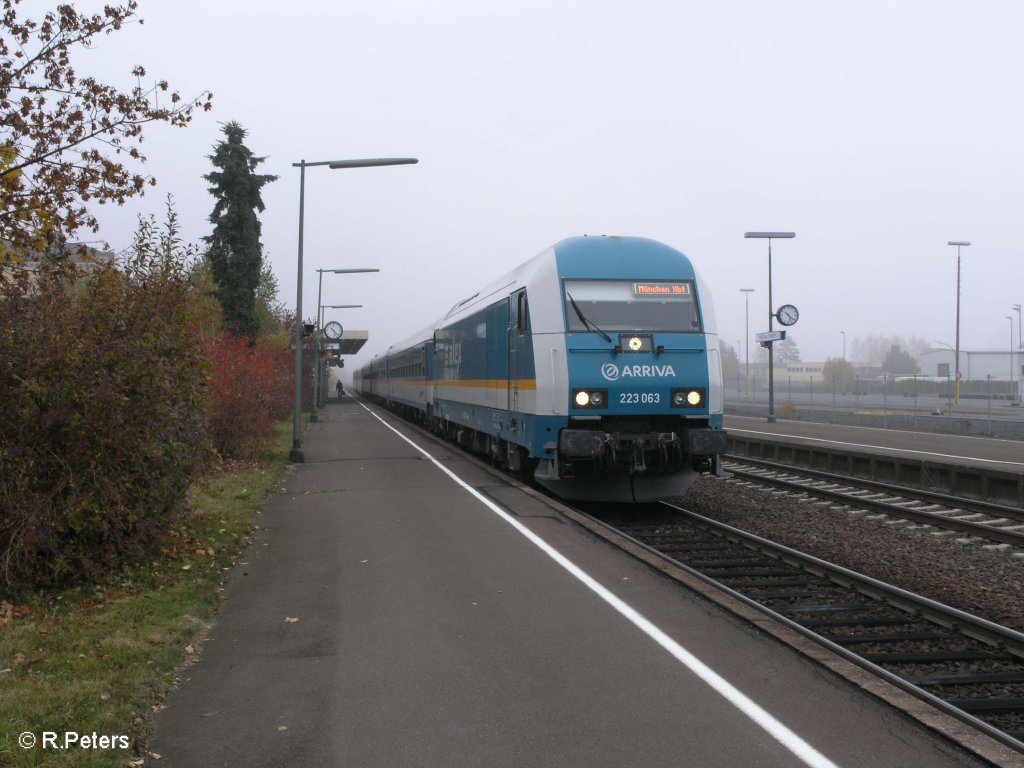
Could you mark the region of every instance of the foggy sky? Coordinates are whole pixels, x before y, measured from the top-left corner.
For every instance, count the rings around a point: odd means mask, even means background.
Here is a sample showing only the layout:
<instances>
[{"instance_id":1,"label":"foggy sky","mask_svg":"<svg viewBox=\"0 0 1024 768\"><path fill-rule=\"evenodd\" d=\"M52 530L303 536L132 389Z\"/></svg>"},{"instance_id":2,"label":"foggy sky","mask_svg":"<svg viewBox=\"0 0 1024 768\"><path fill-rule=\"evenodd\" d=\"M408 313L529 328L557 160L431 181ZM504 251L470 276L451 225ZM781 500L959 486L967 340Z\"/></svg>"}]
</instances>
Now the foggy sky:
<instances>
[{"instance_id":1,"label":"foggy sky","mask_svg":"<svg viewBox=\"0 0 1024 768\"><path fill-rule=\"evenodd\" d=\"M487 282L567 236L607 234L651 236L687 253L712 289L721 338L734 347L745 335L743 288L752 288L750 334L767 329L767 243L742 238L749 230L791 230L798 236L773 246L774 305L797 304L802 318L790 331L806 361L841 355L844 330L849 358L857 336L898 334L954 344L957 252L946 241L964 239L960 344L966 349L1008 349L1011 305L1024 301L1021 216L1024 209L1024 55L1019 41L1024 9L1018 2L860 2L853 8L818 2L631 2L535 0L334 1L224 3L141 0L143 24L119 31L76 60L78 69L130 88L135 63L189 97L212 89L215 108L182 130L150 125L143 148L160 186L125 207L100 211L101 237L117 249L128 245L137 215L161 212L165 195L173 194L187 241L207 235L213 202L202 178L223 123L237 120L250 132L246 144L280 180L264 188L263 243L288 306L295 306L299 173L292 162L397 156L418 157L417 166L344 170L307 169L303 315L315 314L317 268L376 267L380 274L324 277L324 304L364 304L364 309L329 311L326 317L371 334L355 366L419 329Z\"/></svg>"}]
</instances>

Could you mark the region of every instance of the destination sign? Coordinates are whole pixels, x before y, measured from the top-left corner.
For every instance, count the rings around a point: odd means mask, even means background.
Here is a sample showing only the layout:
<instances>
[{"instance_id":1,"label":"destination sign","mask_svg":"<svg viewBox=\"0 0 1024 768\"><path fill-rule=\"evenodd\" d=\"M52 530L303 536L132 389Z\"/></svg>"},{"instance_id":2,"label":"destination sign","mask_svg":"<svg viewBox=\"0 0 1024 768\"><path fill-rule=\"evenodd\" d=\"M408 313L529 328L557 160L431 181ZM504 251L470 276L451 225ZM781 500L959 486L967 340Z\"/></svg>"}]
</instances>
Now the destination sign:
<instances>
[{"instance_id":1,"label":"destination sign","mask_svg":"<svg viewBox=\"0 0 1024 768\"><path fill-rule=\"evenodd\" d=\"M633 283L633 290L635 296L690 296L690 285L687 283Z\"/></svg>"}]
</instances>

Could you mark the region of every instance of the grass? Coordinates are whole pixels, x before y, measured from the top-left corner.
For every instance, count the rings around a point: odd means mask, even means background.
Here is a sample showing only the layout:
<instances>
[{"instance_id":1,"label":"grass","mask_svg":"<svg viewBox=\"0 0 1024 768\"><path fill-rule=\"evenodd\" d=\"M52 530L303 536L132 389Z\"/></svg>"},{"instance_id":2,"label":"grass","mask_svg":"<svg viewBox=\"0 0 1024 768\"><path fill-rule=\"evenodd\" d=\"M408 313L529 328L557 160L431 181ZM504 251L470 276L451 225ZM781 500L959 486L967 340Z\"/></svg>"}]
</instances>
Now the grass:
<instances>
[{"instance_id":1,"label":"grass","mask_svg":"<svg viewBox=\"0 0 1024 768\"><path fill-rule=\"evenodd\" d=\"M105 584L52 593L21 596L0 613L0 767L63 766L105 768L143 765L151 714L159 710L178 670L188 663L198 639L215 617L223 578L246 546L265 499L276 491L286 468L292 428L282 423L265 461L201 478L190 491L190 510L182 527L172 533L163 553L153 563L127 571ZM19 745L19 735L27 731L41 741L43 731L55 732L62 744L65 732L113 737L114 748L26 749ZM129 745L121 747L122 735Z\"/></svg>"}]
</instances>

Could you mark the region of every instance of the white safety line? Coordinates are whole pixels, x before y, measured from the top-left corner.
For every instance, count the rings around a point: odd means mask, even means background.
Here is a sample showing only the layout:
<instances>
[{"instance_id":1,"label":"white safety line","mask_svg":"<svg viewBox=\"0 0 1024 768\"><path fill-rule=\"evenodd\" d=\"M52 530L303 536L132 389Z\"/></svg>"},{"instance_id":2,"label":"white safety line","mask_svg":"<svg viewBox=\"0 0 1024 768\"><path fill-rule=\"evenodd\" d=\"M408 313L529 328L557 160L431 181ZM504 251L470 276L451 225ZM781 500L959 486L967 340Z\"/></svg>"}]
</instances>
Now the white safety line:
<instances>
[{"instance_id":1,"label":"white safety line","mask_svg":"<svg viewBox=\"0 0 1024 768\"><path fill-rule=\"evenodd\" d=\"M412 446L452 479L515 529L688 668L800 759L805 764L814 768L838 768L838 766L812 747L795 733L671 638L646 618L599 583L540 537L456 475L415 442L397 430L360 401L359 404L386 427Z\"/></svg>"},{"instance_id":2,"label":"white safety line","mask_svg":"<svg viewBox=\"0 0 1024 768\"><path fill-rule=\"evenodd\" d=\"M726 431L774 437L784 437L845 446L897 453L909 453L957 460L962 462L971 461L1024 467L1024 463L1004 460L997 460L953 455L924 451L866 444L852 443L845 441L830 440L800 435L791 435L782 433L741 429L733 429Z\"/></svg>"}]
</instances>

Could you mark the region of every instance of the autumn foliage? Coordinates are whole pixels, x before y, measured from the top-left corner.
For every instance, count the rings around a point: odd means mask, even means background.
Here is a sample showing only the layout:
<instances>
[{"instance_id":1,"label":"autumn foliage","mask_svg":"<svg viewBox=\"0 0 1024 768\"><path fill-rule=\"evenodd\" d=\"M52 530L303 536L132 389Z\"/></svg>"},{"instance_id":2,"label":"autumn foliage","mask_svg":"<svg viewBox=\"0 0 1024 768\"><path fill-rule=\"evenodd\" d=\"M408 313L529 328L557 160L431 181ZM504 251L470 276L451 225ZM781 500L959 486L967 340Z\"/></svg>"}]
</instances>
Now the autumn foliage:
<instances>
[{"instance_id":1,"label":"autumn foliage","mask_svg":"<svg viewBox=\"0 0 1024 768\"><path fill-rule=\"evenodd\" d=\"M292 405L293 373L291 369L293 357L290 350L274 350L263 344L252 345L248 338L239 338L225 333L212 344L208 352L211 367L209 377L210 404L209 413L209 433L214 448L223 457L249 459L259 456L276 423L289 415Z\"/></svg>"},{"instance_id":2,"label":"autumn foliage","mask_svg":"<svg viewBox=\"0 0 1024 768\"><path fill-rule=\"evenodd\" d=\"M141 222L131 254L119 263L94 263L90 269L76 268L60 258L47 258L31 269L13 269L0 279L0 495L0 587L27 588L99 580L127 564L142 562L157 555L167 533L181 523L186 492L201 470L214 467L220 459L250 459L259 455L275 423L289 415L292 403L292 355L287 344L233 338L221 333L222 318L207 294L197 288L187 261L196 254L178 243L172 210L166 231L160 233L152 222Z\"/></svg>"},{"instance_id":3,"label":"autumn foliage","mask_svg":"<svg viewBox=\"0 0 1024 768\"><path fill-rule=\"evenodd\" d=\"M182 498L203 461L206 449L207 363L191 327L191 291L178 266L168 260L144 258L118 268L109 264L81 275L55 261L44 261L36 273L3 283L0 299L0 500L0 583L45 585L100 577L124 562L141 559L180 512Z\"/></svg>"},{"instance_id":4,"label":"autumn foliage","mask_svg":"<svg viewBox=\"0 0 1024 768\"><path fill-rule=\"evenodd\" d=\"M81 228L96 231L98 224L92 204L122 204L156 182L137 168L146 159L141 150L143 127L157 121L180 127L188 125L194 111L211 109L211 95L207 91L192 99L184 99L161 79L152 88L142 85L153 81L142 66L125 67L124 75L135 87L126 88L103 83L71 64L76 51L96 48L109 34L137 22L137 0L103 7L99 13L80 13L72 3L62 3L34 19L20 16L21 0L3 0L3 12L0 16L0 232L13 249L0 240L0 261L16 259L20 250L41 249L55 231L68 238Z\"/></svg>"}]
</instances>

